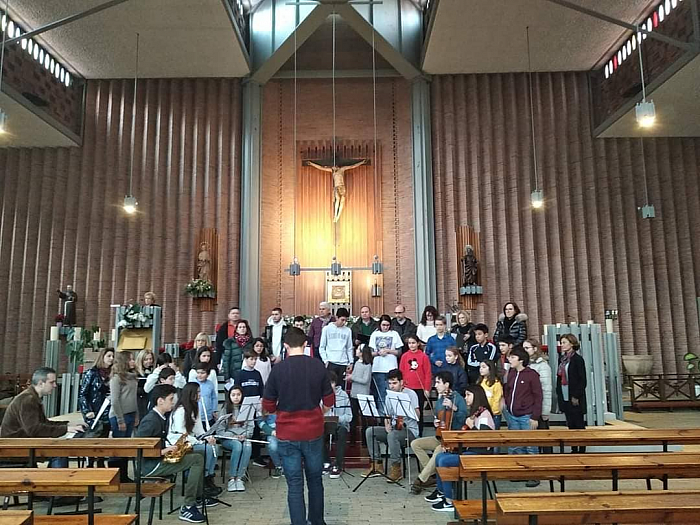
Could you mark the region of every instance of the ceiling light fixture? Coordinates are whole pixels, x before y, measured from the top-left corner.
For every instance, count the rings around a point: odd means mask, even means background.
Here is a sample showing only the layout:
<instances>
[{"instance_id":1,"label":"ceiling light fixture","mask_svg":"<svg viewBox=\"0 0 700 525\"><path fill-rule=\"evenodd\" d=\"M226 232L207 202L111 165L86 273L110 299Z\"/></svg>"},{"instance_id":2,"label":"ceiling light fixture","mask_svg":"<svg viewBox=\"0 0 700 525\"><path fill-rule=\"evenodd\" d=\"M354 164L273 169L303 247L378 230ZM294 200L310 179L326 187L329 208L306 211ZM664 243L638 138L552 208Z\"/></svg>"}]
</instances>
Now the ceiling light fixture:
<instances>
[{"instance_id":1,"label":"ceiling light fixture","mask_svg":"<svg viewBox=\"0 0 700 525\"><path fill-rule=\"evenodd\" d=\"M2 93L2 83L4 64L5 45L6 43L9 24L3 23L3 34L0 55L0 93ZM0 107L0 134L6 133L7 129L7 113ZM9 0L6 0L5 5L5 12L3 18L3 22L9 20Z\"/></svg>"},{"instance_id":2,"label":"ceiling light fixture","mask_svg":"<svg viewBox=\"0 0 700 525\"><path fill-rule=\"evenodd\" d=\"M135 65L134 88L132 107L132 119L131 126L130 149L129 178L129 191L124 199L123 208L126 213L131 214L135 214L138 203L136 199L133 195L133 174L134 156L135 134L136 112L137 93L138 81L139 47L139 33L136 33L136 48ZM68 84L68 79L66 79L66 84Z\"/></svg>"},{"instance_id":3,"label":"ceiling light fixture","mask_svg":"<svg viewBox=\"0 0 700 525\"><path fill-rule=\"evenodd\" d=\"M646 101L646 89L645 85L643 64L642 47L642 43L640 40L639 47L639 60L642 91L642 101L636 104L635 109L635 116L639 127L648 128L654 125L656 116L655 107L653 100ZM639 26L637 26L639 36Z\"/></svg>"},{"instance_id":4,"label":"ceiling light fixture","mask_svg":"<svg viewBox=\"0 0 700 525\"><path fill-rule=\"evenodd\" d=\"M531 124L534 177L535 187L531 194L531 204L534 209L541 209L544 204L544 198L543 191L539 186L539 180L537 158L536 140L534 114L533 90L532 81L532 74L531 55L529 33L529 25L526 28L527 51L528 57L528 73L529 97Z\"/></svg>"}]
</instances>

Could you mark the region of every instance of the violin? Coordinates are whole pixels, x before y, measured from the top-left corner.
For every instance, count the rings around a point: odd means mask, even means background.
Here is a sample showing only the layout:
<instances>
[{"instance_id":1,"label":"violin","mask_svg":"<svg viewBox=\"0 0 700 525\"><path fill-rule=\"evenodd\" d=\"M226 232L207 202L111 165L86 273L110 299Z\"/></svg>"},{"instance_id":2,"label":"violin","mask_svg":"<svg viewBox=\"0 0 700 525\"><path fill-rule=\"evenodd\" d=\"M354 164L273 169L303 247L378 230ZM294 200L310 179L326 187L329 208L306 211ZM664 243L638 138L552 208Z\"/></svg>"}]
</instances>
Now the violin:
<instances>
[{"instance_id":1,"label":"violin","mask_svg":"<svg viewBox=\"0 0 700 525\"><path fill-rule=\"evenodd\" d=\"M404 428L404 417L402 416L397 416L395 425L395 429L399 431L403 430Z\"/></svg>"},{"instance_id":2,"label":"violin","mask_svg":"<svg viewBox=\"0 0 700 525\"><path fill-rule=\"evenodd\" d=\"M438 411L436 418L438 422L436 430L436 437L442 442L442 432L446 430L448 431L451 429L453 416L454 416L454 411L451 406L450 408L444 408ZM440 396L448 399L453 402L453 395L450 389Z\"/></svg>"}]
</instances>

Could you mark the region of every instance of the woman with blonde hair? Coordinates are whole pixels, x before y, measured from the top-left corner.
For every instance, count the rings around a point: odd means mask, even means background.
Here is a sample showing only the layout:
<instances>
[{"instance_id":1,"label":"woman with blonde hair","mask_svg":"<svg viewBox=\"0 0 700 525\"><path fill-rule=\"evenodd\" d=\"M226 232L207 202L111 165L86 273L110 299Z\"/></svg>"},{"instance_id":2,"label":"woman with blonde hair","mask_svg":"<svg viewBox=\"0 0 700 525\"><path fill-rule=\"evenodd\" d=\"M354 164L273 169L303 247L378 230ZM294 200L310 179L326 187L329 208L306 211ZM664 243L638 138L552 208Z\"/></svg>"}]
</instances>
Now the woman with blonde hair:
<instances>
[{"instance_id":1,"label":"woman with blonde hair","mask_svg":"<svg viewBox=\"0 0 700 525\"><path fill-rule=\"evenodd\" d=\"M138 383L137 398L139 418L143 418L148 411L148 395L144 389L148 376L152 373L155 365L155 357L153 351L149 349L142 349L137 355L135 362L135 369L137 376Z\"/></svg>"},{"instance_id":2,"label":"woman with blonde hair","mask_svg":"<svg viewBox=\"0 0 700 525\"><path fill-rule=\"evenodd\" d=\"M132 353L127 351L119 351L115 356L110 383L110 397L111 403L109 416L112 432L112 437L131 437L134 428L139 423L137 396L138 383L135 371L135 363ZM128 464L126 459L120 458L112 458L109 462L109 466L120 468L120 483L134 483L128 477Z\"/></svg>"},{"instance_id":3,"label":"woman with blonde hair","mask_svg":"<svg viewBox=\"0 0 700 525\"><path fill-rule=\"evenodd\" d=\"M184 377L188 377L189 372L196 361L196 355L199 349L206 347L211 348L211 344L210 337L204 332L199 332L194 339L194 344L193 348L187 351L185 355L182 372ZM220 361L219 357L212 349L211 356L211 366L215 368Z\"/></svg>"},{"instance_id":4,"label":"woman with blonde hair","mask_svg":"<svg viewBox=\"0 0 700 525\"><path fill-rule=\"evenodd\" d=\"M476 344L474 330L475 326L471 321L471 314L465 310L459 310L454 318L458 321L452 326L450 331L455 340L455 345L458 349L465 362L468 359L469 351L472 345Z\"/></svg>"}]
</instances>

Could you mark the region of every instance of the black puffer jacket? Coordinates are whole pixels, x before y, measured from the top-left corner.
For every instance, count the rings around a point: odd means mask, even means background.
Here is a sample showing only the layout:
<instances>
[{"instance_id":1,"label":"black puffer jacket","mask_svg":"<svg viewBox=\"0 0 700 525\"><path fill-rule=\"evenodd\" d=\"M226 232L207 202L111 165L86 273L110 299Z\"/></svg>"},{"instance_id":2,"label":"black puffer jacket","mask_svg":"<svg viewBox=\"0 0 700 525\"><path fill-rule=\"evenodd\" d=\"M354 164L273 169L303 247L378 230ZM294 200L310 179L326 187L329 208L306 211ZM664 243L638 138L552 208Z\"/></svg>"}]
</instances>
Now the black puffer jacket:
<instances>
[{"instance_id":1,"label":"black puffer jacket","mask_svg":"<svg viewBox=\"0 0 700 525\"><path fill-rule=\"evenodd\" d=\"M91 424L94 419L87 419L85 415L92 411L96 416L105 400L110 394L110 389L109 382L110 378L108 374L103 378L98 367L91 367L84 375L80 387L78 400L81 412L85 421ZM102 423L109 424L109 410L105 410L101 418Z\"/></svg>"},{"instance_id":2,"label":"black puffer jacket","mask_svg":"<svg viewBox=\"0 0 700 525\"><path fill-rule=\"evenodd\" d=\"M527 321L528 317L525 313L520 313L515 316L515 319L511 325L509 332L506 332L505 327L505 315L501 314L497 323L497 327L494 336L494 343L498 344L500 336L509 335L514 339L514 345L522 345L527 338Z\"/></svg>"}]
</instances>

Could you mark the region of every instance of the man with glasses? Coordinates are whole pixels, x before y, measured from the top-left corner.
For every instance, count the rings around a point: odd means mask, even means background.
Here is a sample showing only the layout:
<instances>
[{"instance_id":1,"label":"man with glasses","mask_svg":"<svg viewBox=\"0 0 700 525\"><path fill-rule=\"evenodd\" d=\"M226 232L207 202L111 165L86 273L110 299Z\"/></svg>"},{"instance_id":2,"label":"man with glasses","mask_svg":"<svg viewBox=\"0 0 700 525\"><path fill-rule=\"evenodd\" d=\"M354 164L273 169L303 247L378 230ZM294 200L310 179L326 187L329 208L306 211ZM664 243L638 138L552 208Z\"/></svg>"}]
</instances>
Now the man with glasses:
<instances>
[{"instance_id":1,"label":"man with glasses","mask_svg":"<svg viewBox=\"0 0 700 525\"><path fill-rule=\"evenodd\" d=\"M394 312L395 316L392 320L391 325L391 330L397 332L403 341L404 339L410 335L416 335L417 327L410 318L405 316L405 306L399 303L395 308Z\"/></svg>"}]
</instances>

